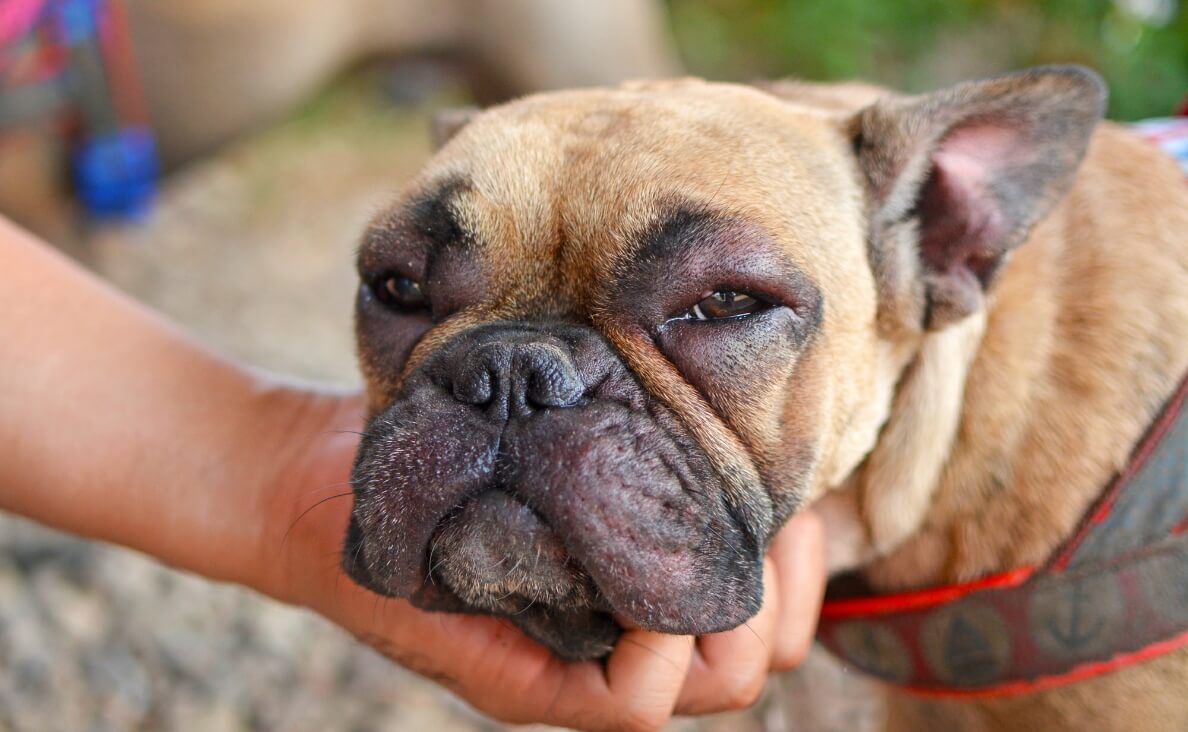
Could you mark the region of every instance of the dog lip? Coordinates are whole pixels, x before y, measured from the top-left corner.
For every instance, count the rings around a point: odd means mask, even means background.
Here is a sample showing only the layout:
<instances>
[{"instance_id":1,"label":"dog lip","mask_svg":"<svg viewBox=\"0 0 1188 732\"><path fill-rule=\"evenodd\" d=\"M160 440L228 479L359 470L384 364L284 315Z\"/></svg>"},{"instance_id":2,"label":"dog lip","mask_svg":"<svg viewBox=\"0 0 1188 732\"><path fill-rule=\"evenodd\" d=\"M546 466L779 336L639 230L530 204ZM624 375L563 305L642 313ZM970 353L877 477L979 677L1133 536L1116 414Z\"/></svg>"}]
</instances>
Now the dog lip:
<instances>
[{"instance_id":1,"label":"dog lip","mask_svg":"<svg viewBox=\"0 0 1188 732\"><path fill-rule=\"evenodd\" d=\"M597 607L566 609L555 608L541 603L530 603L511 612L496 612L464 603L448 586L428 581L421 589L411 595L409 600L414 607L425 611L488 615L504 618L533 640L545 646L562 659L569 661L595 660L609 656L623 631L623 627L609 611Z\"/></svg>"},{"instance_id":2,"label":"dog lip","mask_svg":"<svg viewBox=\"0 0 1188 732\"><path fill-rule=\"evenodd\" d=\"M366 565L364 554L366 541L353 511L349 521L341 557L341 567L348 577L358 585L389 596L393 594L381 588L372 576Z\"/></svg>"},{"instance_id":3,"label":"dog lip","mask_svg":"<svg viewBox=\"0 0 1188 732\"><path fill-rule=\"evenodd\" d=\"M566 660L598 659L610 653L623 630L607 601L588 574L569 553L561 539L530 506L497 483L492 488L474 496L440 522L431 539L430 571L421 587L410 596L413 605L426 610L488 614L504 618ZM514 566L507 561L514 556Z\"/></svg>"},{"instance_id":4,"label":"dog lip","mask_svg":"<svg viewBox=\"0 0 1188 732\"><path fill-rule=\"evenodd\" d=\"M469 604L495 612L516 613L527 604L537 603L556 608L598 607L604 603L589 574L570 552L563 539L529 504L507 489L494 487L468 499L437 525L429 542L427 581L447 586Z\"/></svg>"},{"instance_id":5,"label":"dog lip","mask_svg":"<svg viewBox=\"0 0 1188 732\"><path fill-rule=\"evenodd\" d=\"M750 576L728 577L720 572L736 573L750 542L722 544L731 528L729 507L720 506L715 520L704 491L691 489L697 483L670 430L642 426L649 417L616 403L597 402L575 423L567 410L542 413L530 420L513 422L493 435L483 454L494 453L484 478L459 480L452 507L423 529L419 559L401 572L384 573L391 564L383 553L392 537L408 536L379 523L380 530L367 541L353 513L342 562L349 576L363 586L385 596L436 598L415 604L426 609L491 614L513 618L534 606L554 619L552 629L533 611L536 637L551 647L565 640L563 622L590 627L588 613L601 612L613 623L612 612L642 628L671 633L717 632L737 625L759 609ZM500 493L538 518L556 538L563 554L540 566L530 562L516 578L472 576L470 568L485 566L473 558L500 556L480 547L468 559L455 559L449 576L440 565L443 533L477 498ZM713 522L716 552L718 572L693 555L703 535L697 525ZM641 464L621 462L620 449L637 449L654 439L646 453L651 480L637 481ZM488 524L487 534L505 538L525 556L534 555L534 540ZM639 507L627 510L621 499L647 497L654 520L635 526ZM573 478L555 467L565 464L597 481L581 480L561 491L557 487ZM599 487L607 480L617 488L619 498ZM397 503L402 520L418 515ZM591 442L578 437L595 433L606 435ZM642 540L641 555L627 549ZM577 454L565 446L586 443ZM634 428L621 423L624 418L635 422ZM405 449L400 453L410 457L418 452ZM725 593L709 592L711 584Z\"/></svg>"}]
</instances>

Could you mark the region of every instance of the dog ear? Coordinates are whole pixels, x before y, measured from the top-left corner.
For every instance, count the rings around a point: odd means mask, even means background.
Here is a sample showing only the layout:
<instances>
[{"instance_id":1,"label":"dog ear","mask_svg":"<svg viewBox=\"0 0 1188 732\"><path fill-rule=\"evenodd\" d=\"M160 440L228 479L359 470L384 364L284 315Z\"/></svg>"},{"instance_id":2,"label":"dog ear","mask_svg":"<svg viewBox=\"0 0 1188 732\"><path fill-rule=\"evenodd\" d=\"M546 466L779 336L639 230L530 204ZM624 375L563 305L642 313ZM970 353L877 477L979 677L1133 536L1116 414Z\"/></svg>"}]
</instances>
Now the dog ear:
<instances>
[{"instance_id":1,"label":"dog ear","mask_svg":"<svg viewBox=\"0 0 1188 732\"><path fill-rule=\"evenodd\" d=\"M1023 242L1031 228L1071 186L1076 170L1085 153L1093 128L1102 116L1106 94L1104 84L1094 72L1076 66L1053 66L967 83L919 97L888 97L866 107L852 120L855 151L867 185L872 258L885 294L919 303L911 307L926 328L939 329L976 311L1009 250Z\"/></svg>"},{"instance_id":2,"label":"dog ear","mask_svg":"<svg viewBox=\"0 0 1188 732\"><path fill-rule=\"evenodd\" d=\"M465 106L441 109L436 111L431 118L430 129L433 151L439 150L463 128L479 114L481 110L474 106Z\"/></svg>"}]
</instances>

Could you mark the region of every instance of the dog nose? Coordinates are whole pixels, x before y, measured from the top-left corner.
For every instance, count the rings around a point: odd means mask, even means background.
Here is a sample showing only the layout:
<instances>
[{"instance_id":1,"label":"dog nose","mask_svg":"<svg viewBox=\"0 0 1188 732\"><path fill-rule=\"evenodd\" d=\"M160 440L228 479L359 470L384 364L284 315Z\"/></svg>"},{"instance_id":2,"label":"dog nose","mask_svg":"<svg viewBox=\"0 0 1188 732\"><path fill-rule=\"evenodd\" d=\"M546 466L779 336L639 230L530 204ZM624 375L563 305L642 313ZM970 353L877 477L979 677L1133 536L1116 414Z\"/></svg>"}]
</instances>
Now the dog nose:
<instances>
[{"instance_id":1,"label":"dog nose","mask_svg":"<svg viewBox=\"0 0 1188 732\"><path fill-rule=\"evenodd\" d=\"M573 406L583 395L584 385L569 353L561 344L510 333L508 338L474 344L454 361L452 388L453 397L460 402L485 407L499 417L522 416L540 408Z\"/></svg>"}]
</instances>

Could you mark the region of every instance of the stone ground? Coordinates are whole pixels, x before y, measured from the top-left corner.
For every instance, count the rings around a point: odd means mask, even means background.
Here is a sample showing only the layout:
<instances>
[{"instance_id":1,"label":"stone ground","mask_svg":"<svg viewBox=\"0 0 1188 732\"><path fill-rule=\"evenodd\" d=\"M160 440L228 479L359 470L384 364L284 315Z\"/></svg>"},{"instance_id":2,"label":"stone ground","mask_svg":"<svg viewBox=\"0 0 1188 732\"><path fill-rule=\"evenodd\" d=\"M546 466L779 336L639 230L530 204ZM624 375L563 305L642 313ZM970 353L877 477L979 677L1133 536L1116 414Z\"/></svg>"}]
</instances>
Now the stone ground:
<instances>
[{"instance_id":1,"label":"stone ground","mask_svg":"<svg viewBox=\"0 0 1188 732\"><path fill-rule=\"evenodd\" d=\"M0 730L79 731L172 730L226 732L239 730L330 731L405 730L470 731L503 729L430 683L399 669L315 615L275 603L237 587L214 584L161 566L133 552L66 537L15 518L0 516ZM260 367L330 383L357 384L350 331L354 243L365 222L426 159L427 107L398 109L385 104L373 80L342 84L282 124L176 174L165 183L159 208L140 225L95 229L82 244L83 256L97 272L181 323L210 345ZM773 680L760 703L746 712L672 723L670 730L730 731L765 730L870 730L880 711L869 685L816 650L802 669Z\"/></svg>"}]
</instances>

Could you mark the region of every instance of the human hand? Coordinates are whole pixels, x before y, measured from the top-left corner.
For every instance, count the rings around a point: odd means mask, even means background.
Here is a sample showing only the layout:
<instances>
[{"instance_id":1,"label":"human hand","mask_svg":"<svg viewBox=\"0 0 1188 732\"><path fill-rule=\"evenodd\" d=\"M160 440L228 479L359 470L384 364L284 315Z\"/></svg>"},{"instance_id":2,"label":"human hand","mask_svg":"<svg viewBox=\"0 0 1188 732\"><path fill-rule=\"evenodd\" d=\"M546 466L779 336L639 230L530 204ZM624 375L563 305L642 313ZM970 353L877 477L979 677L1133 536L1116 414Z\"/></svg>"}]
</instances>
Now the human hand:
<instances>
[{"instance_id":1,"label":"human hand","mask_svg":"<svg viewBox=\"0 0 1188 732\"><path fill-rule=\"evenodd\" d=\"M260 562L270 570L263 591L289 602L312 608L401 665L443 685L488 715L512 723L541 722L585 729L657 729L674 714L700 714L749 706L758 696L770 671L786 670L801 662L810 647L824 584L823 534L820 520L810 512L799 513L777 536L765 561L763 609L746 624L730 631L694 639L629 628L605 662L565 662L500 618L419 611L403 599L383 598L353 583L339 568L339 555L351 506L349 473L362 423L360 402L354 397L310 396L312 406L303 411L310 423L292 432L313 436L312 446L278 475L269 512L273 529L264 533Z\"/></svg>"},{"instance_id":2,"label":"human hand","mask_svg":"<svg viewBox=\"0 0 1188 732\"><path fill-rule=\"evenodd\" d=\"M699 637L686 679L675 709L677 714L703 714L744 708L753 704L763 689L769 673L791 670L803 661L811 649L826 582L824 526L819 516L811 510L803 510L791 518L778 533L768 550L764 565L764 601L759 613L744 625L727 632Z\"/></svg>"}]
</instances>

